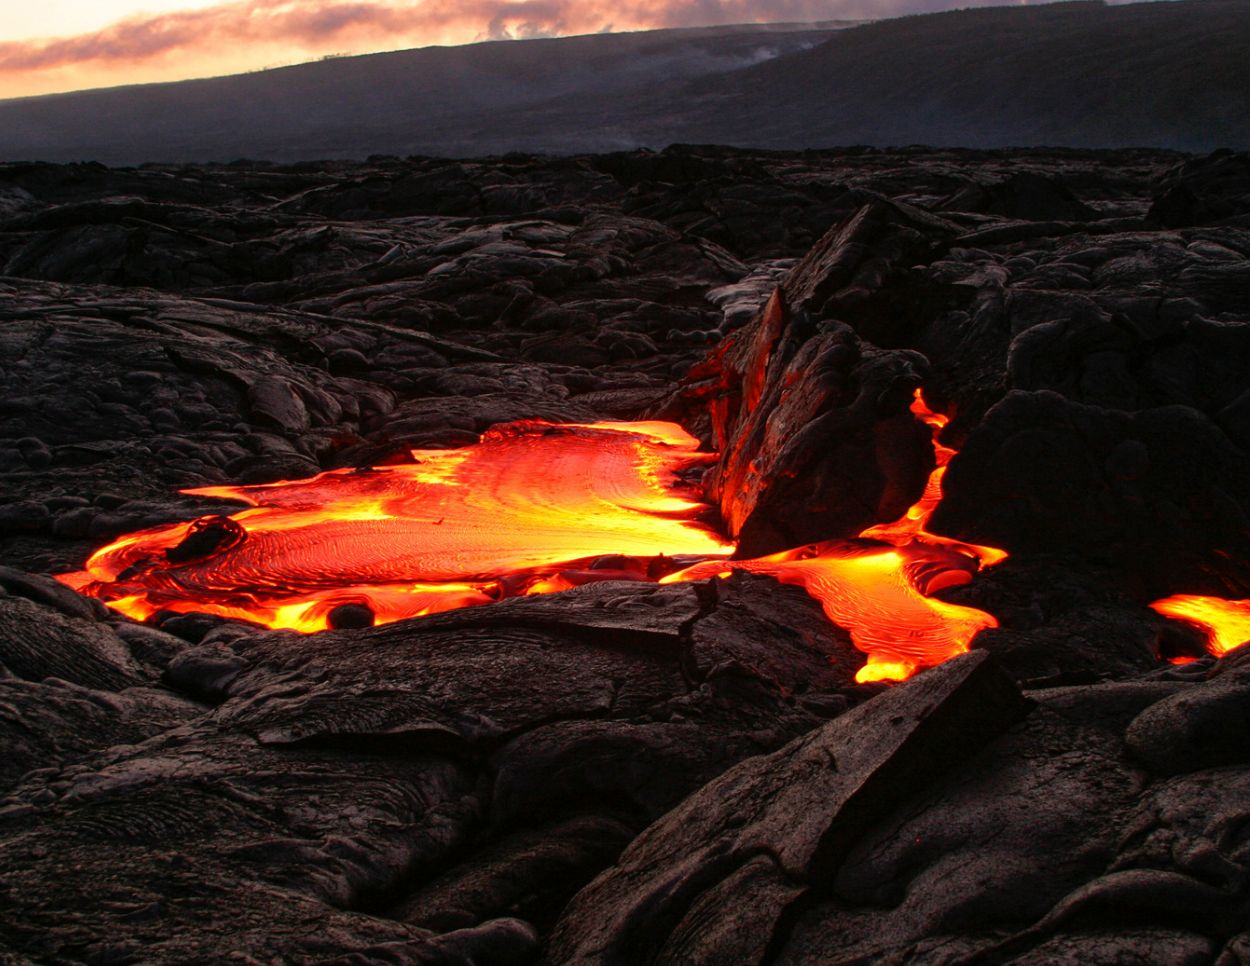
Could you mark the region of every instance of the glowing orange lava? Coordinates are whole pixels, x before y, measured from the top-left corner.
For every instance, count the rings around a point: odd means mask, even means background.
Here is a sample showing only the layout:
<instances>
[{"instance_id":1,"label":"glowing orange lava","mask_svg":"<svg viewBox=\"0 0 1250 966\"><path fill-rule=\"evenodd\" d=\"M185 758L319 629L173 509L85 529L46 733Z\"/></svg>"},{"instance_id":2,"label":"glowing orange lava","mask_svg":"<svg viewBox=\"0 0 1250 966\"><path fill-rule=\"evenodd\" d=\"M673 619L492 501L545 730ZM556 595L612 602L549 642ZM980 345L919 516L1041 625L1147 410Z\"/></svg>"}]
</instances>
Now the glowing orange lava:
<instances>
[{"instance_id":1,"label":"glowing orange lava","mask_svg":"<svg viewBox=\"0 0 1250 966\"><path fill-rule=\"evenodd\" d=\"M932 429L936 466L928 478L923 495L899 520L870 527L861 532L860 538L879 540L899 547L919 542L929 546L940 547L959 551L977 559L981 566L987 567L999 563L1009 555L999 548L968 544L928 533L924 528L942 499L942 483L948 464L957 452L939 441L940 433L949 422L948 416L930 410L917 389L910 408L912 413ZM939 589L930 585L930 591Z\"/></svg>"},{"instance_id":2,"label":"glowing orange lava","mask_svg":"<svg viewBox=\"0 0 1250 966\"><path fill-rule=\"evenodd\" d=\"M413 464L324 473L311 479L265 485L205 487L186 493L244 501L251 509L128 535L95 553L83 571L60 579L138 620L162 611L201 611L304 632L326 629L342 605L362 605L377 623L489 602L509 596L559 591L596 579L690 581L745 570L804 587L868 657L857 680L899 680L966 650L975 633L998 624L989 613L932 599L932 592L968 581L976 570L1004 559L1005 552L935 536L924 529L941 496L941 480L954 450L935 442L937 464L920 501L895 523L870 527L855 541L832 541L747 561L724 561L733 548L695 519L707 509L679 474L715 461L683 429L670 423L606 423L560 426L526 421L494 427L475 447L413 452ZM927 409L918 392L911 410L937 433L947 420Z\"/></svg>"},{"instance_id":3,"label":"glowing orange lava","mask_svg":"<svg viewBox=\"0 0 1250 966\"><path fill-rule=\"evenodd\" d=\"M998 563L1008 555L1000 549L967 544L929 533L924 528L941 499L944 472L955 451L936 440L948 417L929 411L918 390L910 410L933 429L937 466L931 474L921 499L897 522L870 527L859 534L862 542L831 541L748 561L705 562L666 577L663 582L703 579L740 570L772 576L782 583L800 585L821 602L829 619L849 632L853 643L869 657L856 676L857 681L903 680L922 668L934 665L966 651L973 637L981 630L998 626L994 616L976 609L943 602L927 595L943 588L967 583L978 569Z\"/></svg>"},{"instance_id":4,"label":"glowing orange lava","mask_svg":"<svg viewBox=\"0 0 1250 966\"><path fill-rule=\"evenodd\" d=\"M531 593L561 590L594 579L653 579L674 567L666 558L727 555L733 548L695 518L707 508L678 474L715 459L677 425L665 423L566 425L522 421L493 428L476 445L462 449L413 451L413 464L323 473L311 479L265 485L205 487L185 493L240 500L253 507L238 513L153 529L123 537L90 557L84 571L60 579L140 621L159 611L204 612L302 631L325 630L332 610L346 604L366 605L380 623Z\"/></svg>"},{"instance_id":5,"label":"glowing orange lava","mask_svg":"<svg viewBox=\"0 0 1250 966\"><path fill-rule=\"evenodd\" d=\"M943 476L955 451L936 439L948 418L929 410L917 392L910 410L933 429L936 463L921 499L899 520L866 528L856 540L828 541L748 561L725 560L734 549L699 519L708 511L697 485L685 479L716 460L675 423L649 422L558 425L535 421L502 424L485 433L477 445L456 450L413 450L411 464L323 473L311 479L253 486L204 487L184 493L246 502L251 507L227 517L213 516L127 535L92 555L84 571L57 578L138 620L163 612L205 612L308 633L332 626L337 608L358 604L354 617L381 623L528 594L549 593L604 579L692 581L747 571L804 587L868 657L857 681L900 680L967 650L977 632L998 625L989 613L932 598L933 592L970 581L974 572L1004 560L1005 551L933 535L925 527L941 500ZM1195 624L1208 633L1211 652L1220 655L1250 640L1250 601L1176 595L1150 605L1159 613Z\"/></svg>"},{"instance_id":6,"label":"glowing orange lava","mask_svg":"<svg viewBox=\"0 0 1250 966\"><path fill-rule=\"evenodd\" d=\"M1184 621L1196 626L1206 633L1208 640L1208 651L1217 656L1221 656L1250 641L1250 600L1228 600L1219 598L1193 595L1175 595L1154 602L1149 606L1162 615Z\"/></svg>"}]
</instances>

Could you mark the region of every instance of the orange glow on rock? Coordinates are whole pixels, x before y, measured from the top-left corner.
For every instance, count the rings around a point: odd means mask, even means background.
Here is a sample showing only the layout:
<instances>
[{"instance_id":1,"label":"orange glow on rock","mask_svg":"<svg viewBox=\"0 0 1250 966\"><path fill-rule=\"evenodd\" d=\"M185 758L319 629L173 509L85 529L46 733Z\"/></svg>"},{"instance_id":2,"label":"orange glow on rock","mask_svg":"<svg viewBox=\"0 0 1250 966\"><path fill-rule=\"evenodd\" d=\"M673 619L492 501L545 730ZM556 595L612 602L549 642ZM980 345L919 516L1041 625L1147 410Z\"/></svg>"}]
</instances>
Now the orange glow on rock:
<instances>
[{"instance_id":1,"label":"orange glow on rock","mask_svg":"<svg viewBox=\"0 0 1250 966\"><path fill-rule=\"evenodd\" d=\"M1153 602L1150 607L1162 615L1183 621L1196 626L1206 633L1208 639L1207 648L1213 655L1222 656L1250 641L1250 600L1228 600L1220 598L1192 595L1175 595Z\"/></svg>"},{"instance_id":2,"label":"orange glow on rock","mask_svg":"<svg viewBox=\"0 0 1250 966\"><path fill-rule=\"evenodd\" d=\"M677 425L664 423L556 425L534 421L499 425L483 435L478 445L454 450L413 451L413 463L372 469L331 471L306 480L251 486L218 486L187 490L190 494L240 500L250 506L228 518L212 517L127 535L92 555L84 571L60 579L138 620L161 611L204 612L302 631L326 630L336 606L365 605L381 623L532 593L562 590L596 579L647 579L658 558L725 556L734 549L696 518L707 508L678 474L715 459Z\"/></svg>"},{"instance_id":3,"label":"orange glow on rock","mask_svg":"<svg viewBox=\"0 0 1250 966\"><path fill-rule=\"evenodd\" d=\"M919 670L966 652L973 637L981 630L999 626L994 616L973 608L948 603L929 596L939 590L969 582L976 570L999 563L1008 555L1001 549L968 544L929 533L925 527L942 497L942 477L955 450L940 443L936 438L949 419L928 409L918 389L910 410L933 430L937 466L931 474L921 499L897 521L864 529L858 541L831 541L748 561L702 563L664 579L668 582L723 576L734 569L774 576L779 582L801 586L821 602L828 619L848 631L855 646L869 656L855 678L859 682L904 680Z\"/></svg>"}]
</instances>

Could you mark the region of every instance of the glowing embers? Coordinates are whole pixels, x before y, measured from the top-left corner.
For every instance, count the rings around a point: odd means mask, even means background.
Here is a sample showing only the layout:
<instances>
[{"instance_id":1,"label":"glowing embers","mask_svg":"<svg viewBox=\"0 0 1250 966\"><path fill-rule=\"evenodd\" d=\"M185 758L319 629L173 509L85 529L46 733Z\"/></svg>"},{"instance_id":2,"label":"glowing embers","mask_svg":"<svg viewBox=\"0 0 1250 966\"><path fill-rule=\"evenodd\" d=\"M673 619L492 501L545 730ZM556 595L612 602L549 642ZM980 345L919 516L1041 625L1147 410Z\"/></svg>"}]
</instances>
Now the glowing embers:
<instances>
[{"instance_id":1,"label":"glowing embers","mask_svg":"<svg viewBox=\"0 0 1250 966\"><path fill-rule=\"evenodd\" d=\"M97 552L84 571L61 579L134 618L145 619L158 611L200 611L306 631L326 629L336 608L352 604L368 606L379 623L531 593L561 590L593 579L653 579L673 568L667 557L728 555L733 549L695 518L706 508L678 474L715 459L677 425L662 423L568 425L522 422L492 428L478 445L456 450L413 451L414 463L366 470L328 472L307 480L256 486L221 486L185 491L191 494L241 500L253 506L227 518L216 517L132 534Z\"/></svg>"},{"instance_id":2,"label":"glowing embers","mask_svg":"<svg viewBox=\"0 0 1250 966\"><path fill-rule=\"evenodd\" d=\"M1150 607L1162 615L1184 621L1196 626L1207 634L1209 651L1218 657L1250 641L1250 600L1228 600L1219 598L1190 595L1176 595L1153 602Z\"/></svg>"}]
</instances>

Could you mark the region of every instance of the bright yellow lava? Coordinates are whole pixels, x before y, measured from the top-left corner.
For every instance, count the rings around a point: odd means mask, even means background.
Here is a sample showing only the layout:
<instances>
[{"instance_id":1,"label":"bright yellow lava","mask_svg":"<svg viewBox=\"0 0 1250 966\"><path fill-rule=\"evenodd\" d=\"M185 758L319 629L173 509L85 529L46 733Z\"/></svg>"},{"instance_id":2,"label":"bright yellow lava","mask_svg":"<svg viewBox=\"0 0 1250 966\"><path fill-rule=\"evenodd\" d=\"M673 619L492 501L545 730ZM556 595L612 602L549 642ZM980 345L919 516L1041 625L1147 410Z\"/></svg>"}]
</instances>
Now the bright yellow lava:
<instances>
[{"instance_id":1,"label":"bright yellow lava","mask_svg":"<svg viewBox=\"0 0 1250 966\"><path fill-rule=\"evenodd\" d=\"M1217 656L1221 656L1250 641L1250 600L1229 600L1220 598L1194 595L1175 595L1154 602L1149 606L1162 615L1184 621L1197 626L1208 635L1208 651Z\"/></svg>"}]
</instances>

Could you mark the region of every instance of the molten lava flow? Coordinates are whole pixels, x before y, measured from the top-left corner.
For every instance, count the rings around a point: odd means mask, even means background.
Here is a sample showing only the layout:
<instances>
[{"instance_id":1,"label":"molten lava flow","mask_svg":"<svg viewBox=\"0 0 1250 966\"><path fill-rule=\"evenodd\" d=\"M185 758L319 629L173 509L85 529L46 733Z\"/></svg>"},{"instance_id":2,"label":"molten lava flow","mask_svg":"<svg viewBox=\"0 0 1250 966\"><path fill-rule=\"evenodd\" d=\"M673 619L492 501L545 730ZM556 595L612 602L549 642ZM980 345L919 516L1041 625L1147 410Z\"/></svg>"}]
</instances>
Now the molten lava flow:
<instances>
[{"instance_id":1,"label":"molten lava flow","mask_svg":"<svg viewBox=\"0 0 1250 966\"><path fill-rule=\"evenodd\" d=\"M1250 641L1250 600L1228 600L1219 598L1190 595L1176 595L1153 602L1150 607L1162 615L1184 621L1197 627L1207 634L1208 650L1218 658Z\"/></svg>"},{"instance_id":2,"label":"molten lava flow","mask_svg":"<svg viewBox=\"0 0 1250 966\"><path fill-rule=\"evenodd\" d=\"M58 579L141 621L161 611L201 611L282 628L317 632L342 620L386 622L528 594L549 593L604 579L688 581L728 575L738 569L804 587L868 657L856 680L899 680L966 650L975 634L998 623L986 612L933 599L933 592L967 582L978 569L999 563L1007 553L934 535L925 528L942 497L942 479L954 451L936 440L947 418L929 410L917 392L911 411L933 429L937 464L920 499L900 520L864 529L857 540L830 541L751 560L722 560L734 549L696 519L707 509L680 474L715 461L681 427L660 421L557 426L535 421L500 425L483 435L478 445L461 449L414 451L412 464L328 472L307 480L252 486L205 487L186 493L243 501L250 509L131 534L96 552L84 570ZM1250 640L1250 601L1176 595L1150 605L1159 613L1195 624L1208 633L1210 651L1220 656ZM336 618L336 610L351 606L349 618Z\"/></svg>"},{"instance_id":3,"label":"molten lava flow","mask_svg":"<svg viewBox=\"0 0 1250 966\"><path fill-rule=\"evenodd\" d=\"M924 528L942 499L942 483L948 464L957 451L940 442L939 435L949 422L948 416L930 411L918 389L910 406L911 412L932 429L936 466L928 478L922 497L899 520L870 527L861 532L860 538L878 540L902 547L918 542L931 546L956 550L977 559L982 567L992 566L1007 558L1007 552L997 548L968 544L928 533ZM940 588L931 585L928 589L932 591Z\"/></svg>"},{"instance_id":4,"label":"molten lava flow","mask_svg":"<svg viewBox=\"0 0 1250 966\"><path fill-rule=\"evenodd\" d=\"M956 451L936 441L948 418L929 410L917 390L911 410L934 430L936 464L920 500L897 522L870 527L860 534L861 541L832 541L748 561L702 563L664 578L664 582L702 579L741 570L773 576L782 583L800 585L821 602L829 619L849 632L854 644L869 657L856 676L858 681L898 680L966 651L973 637L981 630L998 626L994 617L982 611L937 600L927 595L943 588L967 583L977 569L998 563L1008 555L1000 549L967 544L929 533L924 528L941 499L944 470Z\"/></svg>"},{"instance_id":5,"label":"molten lava flow","mask_svg":"<svg viewBox=\"0 0 1250 966\"><path fill-rule=\"evenodd\" d=\"M62 576L63 581L140 620L160 611L199 611L307 632L327 628L333 609L350 604L367 606L378 623L486 602L520 594L561 590L594 579L652 579L674 568L665 558L727 555L732 548L694 518L706 508L680 480L681 471L710 462L715 456L697 452L698 442L672 423L570 425L524 422L494 427L475 446L454 450L413 451L413 464L328 472L307 480L252 486L205 487L185 493L244 501L253 507L227 517L211 517L125 536L93 555L83 573Z\"/></svg>"},{"instance_id":6,"label":"molten lava flow","mask_svg":"<svg viewBox=\"0 0 1250 966\"><path fill-rule=\"evenodd\" d=\"M962 580L945 582L943 587L967 580L976 563L955 552L945 559L931 547L918 542L898 547L882 547L847 541L833 541L748 561L706 562L665 578L662 582L704 579L738 570L769 575L783 583L801 586L821 603L829 619L849 632L853 643L869 657L856 676L858 681L903 680L919 668L934 665L966 650L970 641L980 630L998 625L988 613L926 597L926 574L958 573Z\"/></svg>"},{"instance_id":7,"label":"molten lava flow","mask_svg":"<svg viewBox=\"0 0 1250 966\"><path fill-rule=\"evenodd\" d=\"M857 680L897 680L966 650L974 634L997 623L985 612L932 599L932 592L968 581L978 568L999 562L1006 553L929 534L924 527L941 498L941 479L954 450L935 442L937 463L921 499L900 521L863 530L859 540L829 542L747 561L722 561L733 549L695 519L706 508L681 481L681 472L713 461L681 427L666 423L604 423L562 426L525 421L494 427L474 447L413 452L412 464L328 472L307 480L255 486L206 487L185 492L249 503L251 509L132 534L95 553L84 571L60 579L139 620L161 611L200 611L311 632L336 624L335 610L354 604L353 621L365 613L380 623L527 594L553 592L601 579L697 580L745 569L804 587L869 657ZM911 410L938 432L946 419L928 410L918 394ZM685 569L673 556L703 560Z\"/></svg>"}]
</instances>

